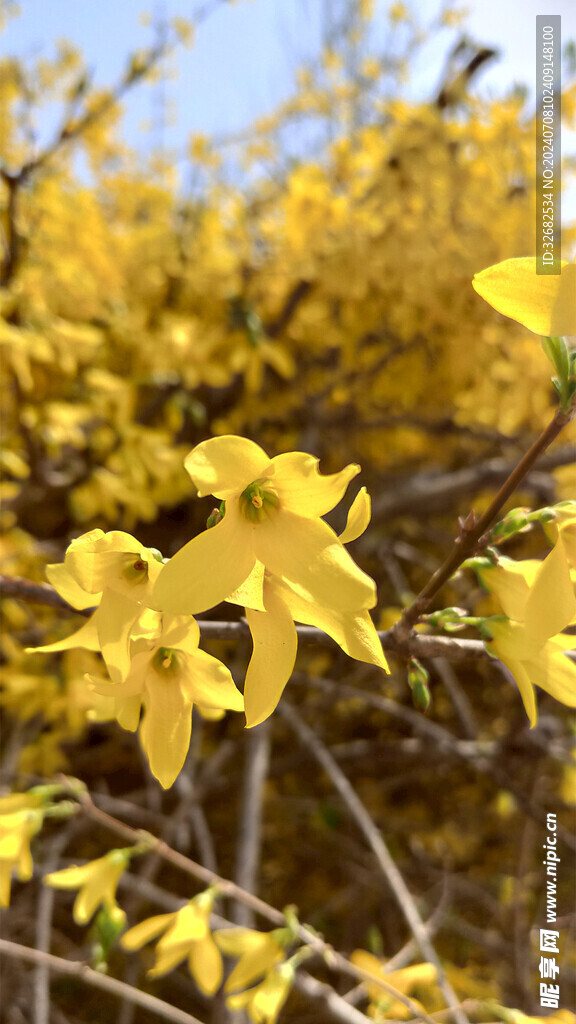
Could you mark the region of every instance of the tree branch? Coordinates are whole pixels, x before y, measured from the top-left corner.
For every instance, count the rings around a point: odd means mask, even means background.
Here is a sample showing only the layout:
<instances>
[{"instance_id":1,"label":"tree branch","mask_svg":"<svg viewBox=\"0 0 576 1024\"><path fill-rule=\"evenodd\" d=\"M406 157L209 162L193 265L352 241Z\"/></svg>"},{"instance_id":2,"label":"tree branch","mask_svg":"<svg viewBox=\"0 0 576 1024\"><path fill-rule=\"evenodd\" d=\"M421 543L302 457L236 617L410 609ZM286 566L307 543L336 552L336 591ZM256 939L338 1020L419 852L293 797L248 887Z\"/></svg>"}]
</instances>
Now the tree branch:
<instances>
[{"instance_id":1,"label":"tree branch","mask_svg":"<svg viewBox=\"0 0 576 1024\"><path fill-rule=\"evenodd\" d=\"M398 638L394 628L377 632L384 649L406 659L412 656L423 658L443 657L450 661L469 660L486 660L490 657L481 641L451 637L416 634ZM18 577L0 576L0 592L3 597L14 597L25 601L50 606L77 615L88 617L94 612L95 608L80 610L73 608L48 584L34 582ZM204 639L220 639L231 640L242 637L250 637L250 631L245 620L230 622L215 620L197 620ZM297 624L296 629L300 640L305 643L332 643L329 637L317 627Z\"/></svg>"},{"instance_id":2,"label":"tree branch","mask_svg":"<svg viewBox=\"0 0 576 1024\"><path fill-rule=\"evenodd\" d=\"M38 965L43 965L53 972L78 979L113 996L129 1001L150 1013L153 1013L175 1024L203 1024L198 1019L152 995L144 993L118 980L102 974L92 969L80 961L68 961L52 954L0 938L0 952L9 957L23 960Z\"/></svg>"}]
</instances>

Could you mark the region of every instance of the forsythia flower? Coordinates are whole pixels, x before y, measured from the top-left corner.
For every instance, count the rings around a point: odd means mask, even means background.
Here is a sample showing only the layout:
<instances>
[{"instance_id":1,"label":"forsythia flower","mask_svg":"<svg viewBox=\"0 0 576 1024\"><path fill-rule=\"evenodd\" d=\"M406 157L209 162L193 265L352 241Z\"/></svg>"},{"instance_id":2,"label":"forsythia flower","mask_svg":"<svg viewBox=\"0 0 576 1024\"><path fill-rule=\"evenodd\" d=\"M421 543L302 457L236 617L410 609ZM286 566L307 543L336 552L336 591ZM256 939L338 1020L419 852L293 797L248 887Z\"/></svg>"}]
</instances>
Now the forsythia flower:
<instances>
[{"instance_id":1,"label":"forsythia flower","mask_svg":"<svg viewBox=\"0 0 576 1024\"><path fill-rule=\"evenodd\" d=\"M287 928L279 928L267 933L256 930L242 927L233 927L215 933L214 938L221 951L230 956L239 957L238 962L225 983L226 991L243 988L269 972L276 964L285 959L285 947L292 939L292 932Z\"/></svg>"},{"instance_id":2,"label":"forsythia flower","mask_svg":"<svg viewBox=\"0 0 576 1024\"><path fill-rule=\"evenodd\" d=\"M246 1009L250 1020L256 1024L275 1024L279 1013L288 997L294 978L294 970L289 963L284 963L271 968L260 983L253 988L228 996L226 1000L227 1007L232 1010Z\"/></svg>"},{"instance_id":3,"label":"forsythia flower","mask_svg":"<svg viewBox=\"0 0 576 1024\"><path fill-rule=\"evenodd\" d=\"M261 562L257 562L249 578L228 600L246 606L246 617L253 637L254 650L246 675L244 694L247 727L253 727L269 716L275 708L294 667L297 647L297 637L294 621L316 626L332 637L349 656L378 666L384 670L388 670L382 647L368 611L362 610L355 614L322 607L302 596L288 583L266 571ZM363 487L350 508L346 529L339 538L341 543L351 542L363 533L370 519L370 499ZM264 611L259 608L260 594L263 595Z\"/></svg>"},{"instance_id":4,"label":"forsythia flower","mask_svg":"<svg viewBox=\"0 0 576 1024\"><path fill-rule=\"evenodd\" d=\"M528 560L517 562L501 557L498 566L485 566L478 569L480 579L485 588L497 597L508 620L491 619L486 622L492 638L487 647L509 670L517 683L531 726L536 725L537 713L534 686L538 686L569 707L576 707L576 666L564 653L575 648L575 638L561 631L576 621L576 598L561 530L556 544L544 561Z\"/></svg>"},{"instance_id":5,"label":"forsythia flower","mask_svg":"<svg viewBox=\"0 0 576 1024\"><path fill-rule=\"evenodd\" d=\"M112 663L123 674L128 670L130 633L150 595L154 584L162 568L161 556L153 549L144 548L132 535L119 531L106 532L96 529L72 541L66 552L64 563L47 566L46 571L48 578L59 594L75 608L80 609L98 606L88 622L72 635L62 640L38 649L44 653L63 651L75 647L83 647L93 651L101 650L109 668Z\"/></svg>"},{"instance_id":6,"label":"forsythia flower","mask_svg":"<svg viewBox=\"0 0 576 1024\"><path fill-rule=\"evenodd\" d=\"M487 268L474 276L472 284L476 292L499 312L517 321L535 333L547 337L556 337L576 335L576 264L561 261L561 275L540 275L536 273L536 257L527 257L507 260Z\"/></svg>"},{"instance_id":7,"label":"forsythia flower","mask_svg":"<svg viewBox=\"0 0 576 1024\"><path fill-rule=\"evenodd\" d=\"M159 976L167 973L187 958L190 971L198 986L207 995L213 995L221 984L223 971L221 954L210 932L209 921L215 896L214 890L209 889L194 898L177 912L155 916L144 921L127 931L120 942L128 951L137 949L164 932L156 947L156 964L149 972L149 976Z\"/></svg>"},{"instance_id":8,"label":"forsythia flower","mask_svg":"<svg viewBox=\"0 0 576 1024\"><path fill-rule=\"evenodd\" d=\"M413 965L390 972L385 972L385 964L373 955L363 950L355 950L350 957L351 962L365 971L384 981L395 988L402 995L410 995L414 988L436 989L437 973L435 966L427 962ZM411 1011L402 1003L394 999L393 995L387 992L377 985L364 982L372 1005L367 1012L370 1017L377 1020L384 1019L383 1015L395 1019L402 1019L413 1016ZM424 1009L417 1000L413 1000L420 1009Z\"/></svg>"},{"instance_id":9,"label":"forsythia flower","mask_svg":"<svg viewBox=\"0 0 576 1024\"><path fill-rule=\"evenodd\" d=\"M129 848L112 850L104 856L81 866L73 866L46 875L43 880L45 884L58 889L79 889L73 911L74 921L80 925L86 924L100 905L110 908L116 905L116 889L120 878L129 863L133 850Z\"/></svg>"},{"instance_id":10,"label":"forsythia flower","mask_svg":"<svg viewBox=\"0 0 576 1024\"><path fill-rule=\"evenodd\" d=\"M287 583L303 598L324 607L344 612L356 612L373 607L377 601L374 582L358 568L334 532L320 517L328 512L340 501L349 482L360 470L354 464L333 475L323 476L318 472L318 459L301 452L286 453L270 459L258 445L244 437L220 436L202 443L192 450L185 460L185 465L201 497L212 494L226 503L224 519L186 544L162 570L153 593L153 606L176 614L198 612L219 604L245 582L258 561L269 572ZM259 609L265 610L262 584L259 597Z\"/></svg>"},{"instance_id":11,"label":"forsythia flower","mask_svg":"<svg viewBox=\"0 0 576 1024\"><path fill-rule=\"evenodd\" d=\"M29 792L28 794L13 794L0 798L0 906L8 906L10 902L11 875L13 870L20 881L28 881L33 875L33 863L30 848L30 840L40 829L43 822L42 797Z\"/></svg>"},{"instance_id":12,"label":"forsythia flower","mask_svg":"<svg viewBox=\"0 0 576 1024\"><path fill-rule=\"evenodd\" d=\"M139 726L141 705L145 710L140 730L140 740L149 760L151 771L165 789L171 786L182 768L190 743L193 703L207 717L218 717L222 709L243 710L244 702L227 668L215 658L198 648L200 636L198 625L192 617L170 617L146 610L140 618L141 632L135 626L130 646L130 666L125 679L109 664L112 683L92 679L97 693L116 698L116 717L124 728L134 732Z\"/></svg>"}]
</instances>

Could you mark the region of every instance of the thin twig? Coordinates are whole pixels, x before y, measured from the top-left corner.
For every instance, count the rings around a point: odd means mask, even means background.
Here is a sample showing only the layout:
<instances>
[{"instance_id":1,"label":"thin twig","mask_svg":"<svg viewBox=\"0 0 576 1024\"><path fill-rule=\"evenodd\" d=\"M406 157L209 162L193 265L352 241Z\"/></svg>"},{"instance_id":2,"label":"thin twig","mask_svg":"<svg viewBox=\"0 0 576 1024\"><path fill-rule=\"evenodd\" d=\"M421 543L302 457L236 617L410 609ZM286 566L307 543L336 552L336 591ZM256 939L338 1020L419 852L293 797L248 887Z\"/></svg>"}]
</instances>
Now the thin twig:
<instances>
[{"instance_id":1,"label":"thin twig","mask_svg":"<svg viewBox=\"0 0 576 1024\"><path fill-rule=\"evenodd\" d=\"M404 658L414 656L420 658L442 657L452 661L486 660L490 657L481 641L452 637L414 634L404 638L398 637L393 626L391 630L377 631L383 648ZM0 575L0 591L4 597L16 597L28 602L51 606L86 618L94 612L94 608L81 610L73 608L49 584L37 583L21 578ZM232 640L241 637L250 637L248 624L243 620L230 622L213 620L198 620L203 638ZM329 637L317 627L306 625L295 625L299 639L305 643L333 643Z\"/></svg>"},{"instance_id":2,"label":"thin twig","mask_svg":"<svg viewBox=\"0 0 576 1024\"><path fill-rule=\"evenodd\" d=\"M348 780L326 747L312 730L300 717L292 706L283 701L279 706L279 712L289 723L302 742L311 752L324 769L369 843L425 959L436 967L439 986L457 1024L468 1024L467 1018L461 1010L458 998L445 976L443 968L429 937L428 932L411 895L380 833Z\"/></svg>"},{"instance_id":3,"label":"thin twig","mask_svg":"<svg viewBox=\"0 0 576 1024\"><path fill-rule=\"evenodd\" d=\"M43 951L38 950L4 939L0 939L0 952L9 957L26 961L36 965L42 964L55 973L62 974L78 979L113 996L130 1001L150 1013L154 1013L175 1024L203 1024L198 1019L152 995L144 993L118 980L104 975L92 969L82 962L66 960Z\"/></svg>"},{"instance_id":4,"label":"thin twig","mask_svg":"<svg viewBox=\"0 0 576 1024\"><path fill-rule=\"evenodd\" d=\"M465 559L489 543L490 537L488 531L500 511L539 458L574 417L576 406L576 400L568 413L558 409L550 422L510 474L482 516L478 520L472 512L462 524L460 535L456 538L452 551L417 596L409 607L405 609L400 620L392 629L393 635L400 640L406 639L415 625L443 585L450 579Z\"/></svg>"},{"instance_id":5,"label":"thin twig","mask_svg":"<svg viewBox=\"0 0 576 1024\"><path fill-rule=\"evenodd\" d=\"M270 718L248 733L246 753L236 854L235 881L245 891L256 892L257 888L261 845L263 790L269 766L270 754ZM244 903L237 903L234 909L234 919L237 924L246 927L254 927L254 914Z\"/></svg>"}]
</instances>

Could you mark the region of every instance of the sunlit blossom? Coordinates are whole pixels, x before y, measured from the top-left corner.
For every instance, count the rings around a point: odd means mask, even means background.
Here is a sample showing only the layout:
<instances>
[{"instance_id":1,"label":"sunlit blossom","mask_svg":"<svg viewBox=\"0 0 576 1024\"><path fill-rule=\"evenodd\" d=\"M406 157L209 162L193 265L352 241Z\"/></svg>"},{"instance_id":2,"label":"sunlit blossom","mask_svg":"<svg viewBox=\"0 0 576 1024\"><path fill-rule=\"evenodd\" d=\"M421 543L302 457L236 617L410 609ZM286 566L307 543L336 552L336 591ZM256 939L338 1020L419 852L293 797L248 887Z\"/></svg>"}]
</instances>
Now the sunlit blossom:
<instances>
[{"instance_id":1,"label":"sunlit blossom","mask_svg":"<svg viewBox=\"0 0 576 1024\"><path fill-rule=\"evenodd\" d=\"M567 657L565 652L575 649L575 637L562 631L576 621L576 598L563 536L561 530L554 548L542 562L528 560L517 562L501 557L498 566L481 566L477 571L485 588L498 599L506 618L488 619L486 625L492 638L487 647L509 670L517 683L531 726L536 725L537 713L534 686L538 686L567 706L576 707L576 664Z\"/></svg>"},{"instance_id":2,"label":"sunlit blossom","mask_svg":"<svg viewBox=\"0 0 576 1024\"><path fill-rule=\"evenodd\" d=\"M97 693L115 698L117 720L126 729L134 731L138 728L142 706L144 713L139 735L153 774L165 789L171 786L182 768L190 743L193 704L197 705L205 717L219 717L223 709L244 710L243 696L236 687L229 671L220 661L198 648L200 634L196 621L190 616L175 617L163 616L149 610L144 612L133 634L136 638L131 640L129 669L125 678L109 664L111 681L91 679Z\"/></svg>"},{"instance_id":3,"label":"sunlit blossom","mask_svg":"<svg viewBox=\"0 0 576 1024\"><path fill-rule=\"evenodd\" d=\"M246 608L246 617L251 631L254 648L245 679L244 694L247 727L253 727L266 719L276 707L293 670L297 651L297 633L294 625L295 621L317 627L325 632L352 658L375 665L388 672L388 667L377 633L368 611L364 610L354 613L323 607L299 594L290 584L266 571L261 562L257 562L246 583L227 599ZM339 539L341 543L353 541L363 533L370 519L370 499L363 487L350 508L346 527ZM262 599L264 610L259 606Z\"/></svg>"},{"instance_id":4,"label":"sunlit blossom","mask_svg":"<svg viewBox=\"0 0 576 1024\"><path fill-rule=\"evenodd\" d=\"M258 445L244 437L220 436L204 442L191 451L184 463L201 497L212 494L226 505L223 520L186 544L162 570L153 594L154 607L177 614L198 612L217 605L244 584L258 561L271 574L285 581L304 599L335 610L356 612L376 605L375 584L354 562L334 532L321 518L340 501L350 481L360 471L358 466L350 465L338 473L326 476L319 473L317 459L303 452L286 453L270 459ZM262 587L258 606L264 611Z\"/></svg>"}]
</instances>

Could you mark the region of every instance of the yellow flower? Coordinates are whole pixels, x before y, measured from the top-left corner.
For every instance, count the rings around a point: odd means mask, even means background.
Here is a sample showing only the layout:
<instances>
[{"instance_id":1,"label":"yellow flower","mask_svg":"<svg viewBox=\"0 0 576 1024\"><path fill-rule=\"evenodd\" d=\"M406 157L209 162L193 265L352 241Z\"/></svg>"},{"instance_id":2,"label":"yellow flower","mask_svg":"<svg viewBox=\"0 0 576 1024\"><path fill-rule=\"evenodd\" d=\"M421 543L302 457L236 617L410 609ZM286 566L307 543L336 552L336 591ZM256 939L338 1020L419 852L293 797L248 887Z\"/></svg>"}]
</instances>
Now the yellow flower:
<instances>
[{"instance_id":1,"label":"yellow flower","mask_svg":"<svg viewBox=\"0 0 576 1024\"><path fill-rule=\"evenodd\" d=\"M151 771L165 789L171 786L182 768L190 743L193 704L197 704L201 712L210 717L224 709L243 710L244 703L228 669L214 657L198 649L200 634L197 624L192 617L163 617L147 610L139 620L142 625L141 634L131 641L129 670L124 680L113 665L108 665L112 682L91 679L98 693L116 698L116 716L123 728L134 731L139 727L141 705L144 705L144 717L140 729L140 740L149 760ZM153 629L155 620L160 624Z\"/></svg>"},{"instance_id":2,"label":"yellow flower","mask_svg":"<svg viewBox=\"0 0 576 1024\"><path fill-rule=\"evenodd\" d=\"M485 588L499 600L507 620L492 619L486 622L492 638L486 647L509 669L517 684L532 728L537 722L537 712L534 686L538 686L569 707L576 707L576 666L564 653L575 648L575 638L561 631L576 620L576 602L563 535L562 530L552 551L543 561L529 560L518 562L501 558L498 566L481 568L478 573Z\"/></svg>"},{"instance_id":3,"label":"yellow flower","mask_svg":"<svg viewBox=\"0 0 576 1024\"><path fill-rule=\"evenodd\" d=\"M28 881L33 875L33 862L30 849L30 841L42 826L43 812L41 808L43 801L41 796L30 793L28 794L11 794L0 799L0 906L8 906L10 902L11 875L13 870L20 881Z\"/></svg>"},{"instance_id":4,"label":"yellow flower","mask_svg":"<svg viewBox=\"0 0 576 1024\"><path fill-rule=\"evenodd\" d=\"M302 598L327 608L355 612L375 606L376 594L374 583L353 561L334 532L320 517L328 512L340 501L349 482L360 470L354 464L333 475L323 476L318 472L318 460L308 454L297 452L283 454L272 459L254 442L242 437L220 436L199 444L187 457L185 465L201 496L212 494L227 504L223 520L186 544L162 570L153 594L153 606L176 614L202 611L223 601L247 580L257 562L261 562L270 573L288 583ZM258 607L264 611L262 588Z\"/></svg>"},{"instance_id":5,"label":"yellow flower","mask_svg":"<svg viewBox=\"0 0 576 1024\"><path fill-rule=\"evenodd\" d=\"M46 875L43 880L45 884L58 889L79 889L73 911L74 920L79 926L87 923L100 905L111 908L116 904L116 889L120 878L127 866L133 851L129 849L114 849L104 856L81 866L74 866Z\"/></svg>"},{"instance_id":6,"label":"yellow flower","mask_svg":"<svg viewBox=\"0 0 576 1024\"><path fill-rule=\"evenodd\" d=\"M243 927L233 927L215 933L214 938L221 951L228 956L240 957L238 962L226 981L225 988L227 992L243 988L267 974L281 961L285 959L285 947L292 939L292 934L288 928L279 928L267 933Z\"/></svg>"},{"instance_id":7,"label":"yellow flower","mask_svg":"<svg viewBox=\"0 0 576 1024\"><path fill-rule=\"evenodd\" d=\"M350 657L388 669L380 641L369 614L366 610L353 613L322 607L298 593L294 588L280 578L266 572L261 562L257 562L247 581L227 599L231 602L245 606L247 619L253 639L254 649L246 675L244 693L247 728L256 726L270 715L277 705L294 667L297 648L297 635L293 621L315 626L330 635ZM340 543L351 542L363 533L370 519L370 499L363 487L351 506L345 531L340 538ZM264 610L259 605L263 598Z\"/></svg>"},{"instance_id":8,"label":"yellow flower","mask_svg":"<svg viewBox=\"0 0 576 1024\"><path fill-rule=\"evenodd\" d=\"M209 921L215 896L214 890L209 889L192 900L177 912L155 916L144 921L132 928L122 936L121 944L128 950L138 949L164 932L156 947L156 964L148 973L151 977L166 974L187 958L190 971L198 986L207 995L213 995L221 984L223 971L221 954L210 932Z\"/></svg>"},{"instance_id":9,"label":"yellow flower","mask_svg":"<svg viewBox=\"0 0 576 1024\"><path fill-rule=\"evenodd\" d=\"M290 964L285 963L272 968L258 985L250 989L228 996L226 1000L227 1007L233 1010L246 1009L250 1020L256 1024L275 1024L292 986L294 975L294 971Z\"/></svg>"},{"instance_id":10,"label":"yellow flower","mask_svg":"<svg viewBox=\"0 0 576 1024\"><path fill-rule=\"evenodd\" d=\"M74 634L52 644L27 650L49 653L81 647L94 651L101 650L109 668L112 664L123 676L129 669L129 644L131 631L149 597L162 568L161 556L153 549L144 548L137 539L121 531L106 533L98 529L84 535L71 542L67 550L64 563L49 565L46 570L48 578L59 594L75 608L80 609L98 606L91 618Z\"/></svg>"},{"instance_id":11,"label":"yellow flower","mask_svg":"<svg viewBox=\"0 0 576 1024\"><path fill-rule=\"evenodd\" d=\"M477 293L499 312L517 321L535 333L547 337L556 337L576 335L576 264L561 261L561 275L540 275L536 273L536 257L527 257L507 260L487 268L474 276L472 284Z\"/></svg>"},{"instance_id":12,"label":"yellow flower","mask_svg":"<svg viewBox=\"0 0 576 1024\"><path fill-rule=\"evenodd\" d=\"M407 996L415 989L433 990L435 994L437 987L437 972L435 966L427 962L413 965L390 972L385 971L385 963L365 950L355 950L350 957L351 962L365 971L393 986L401 994ZM372 1005L369 1011L369 1016L383 1020L382 1014L393 1019L403 1019L413 1016L408 1008L376 984L372 985L364 981ZM413 1000L420 1009L424 1009L417 1000Z\"/></svg>"}]
</instances>

